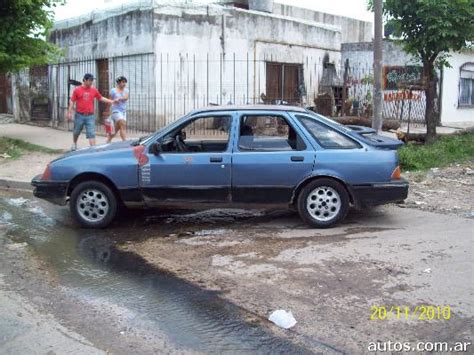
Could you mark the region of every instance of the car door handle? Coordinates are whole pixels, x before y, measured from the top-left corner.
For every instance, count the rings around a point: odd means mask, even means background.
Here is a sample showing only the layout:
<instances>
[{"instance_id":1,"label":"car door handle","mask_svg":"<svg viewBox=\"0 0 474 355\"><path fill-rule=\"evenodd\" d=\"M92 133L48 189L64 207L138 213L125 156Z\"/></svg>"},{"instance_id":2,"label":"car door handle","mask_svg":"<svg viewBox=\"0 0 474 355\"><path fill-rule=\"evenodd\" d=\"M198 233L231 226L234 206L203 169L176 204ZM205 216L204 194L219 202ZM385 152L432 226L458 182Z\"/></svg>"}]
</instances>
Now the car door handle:
<instances>
[{"instance_id":1,"label":"car door handle","mask_svg":"<svg viewBox=\"0 0 474 355\"><path fill-rule=\"evenodd\" d=\"M291 159L291 161L300 162L300 161L304 161L304 156L292 156Z\"/></svg>"},{"instance_id":2,"label":"car door handle","mask_svg":"<svg viewBox=\"0 0 474 355\"><path fill-rule=\"evenodd\" d=\"M223 160L223 158L221 157L210 157L210 162L213 163L221 163Z\"/></svg>"}]
</instances>

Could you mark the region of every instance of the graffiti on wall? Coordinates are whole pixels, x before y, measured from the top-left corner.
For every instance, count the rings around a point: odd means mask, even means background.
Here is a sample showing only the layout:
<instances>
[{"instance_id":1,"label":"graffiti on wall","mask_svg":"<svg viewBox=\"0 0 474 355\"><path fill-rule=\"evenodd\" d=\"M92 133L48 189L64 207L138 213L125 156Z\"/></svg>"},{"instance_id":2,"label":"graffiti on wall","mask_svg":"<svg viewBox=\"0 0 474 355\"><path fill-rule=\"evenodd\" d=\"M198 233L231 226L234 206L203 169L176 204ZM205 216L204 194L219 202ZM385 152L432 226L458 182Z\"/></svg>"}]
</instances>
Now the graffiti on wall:
<instances>
[{"instance_id":1,"label":"graffiti on wall","mask_svg":"<svg viewBox=\"0 0 474 355\"><path fill-rule=\"evenodd\" d=\"M418 66L384 66L383 69L383 82L382 80L384 90L397 90L400 83L411 83L416 84L421 82L422 71L422 67Z\"/></svg>"}]
</instances>

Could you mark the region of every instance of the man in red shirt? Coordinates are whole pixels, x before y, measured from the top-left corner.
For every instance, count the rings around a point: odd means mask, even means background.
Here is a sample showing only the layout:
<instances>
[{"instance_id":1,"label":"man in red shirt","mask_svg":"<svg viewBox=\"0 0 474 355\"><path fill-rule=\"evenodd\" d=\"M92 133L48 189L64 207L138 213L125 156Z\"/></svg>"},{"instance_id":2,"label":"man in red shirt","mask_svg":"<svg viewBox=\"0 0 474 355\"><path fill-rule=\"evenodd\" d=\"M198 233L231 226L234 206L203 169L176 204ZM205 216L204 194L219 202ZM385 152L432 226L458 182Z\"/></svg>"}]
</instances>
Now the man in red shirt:
<instances>
[{"instance_id":1,"label":"man in red shirt","mask_svg":"<svg viewBox=\"0 0 474 355\"><path fill-rule=\"evenodd\" d=\"M107 103L112 104L115 102L102 96L96 88L92 86L94 78L92 74L86 73L83 78L83 84L75 89L70 100L67 115L67 120L72 120L74 102L76 106L74 120L73 141L73 145L71 149L73 151L77 149L77 140L84 126L86 127L86 138L89 139L90 146L95 145L95 126L94 103L94 99Z\"/></svg>"}]
</instances>

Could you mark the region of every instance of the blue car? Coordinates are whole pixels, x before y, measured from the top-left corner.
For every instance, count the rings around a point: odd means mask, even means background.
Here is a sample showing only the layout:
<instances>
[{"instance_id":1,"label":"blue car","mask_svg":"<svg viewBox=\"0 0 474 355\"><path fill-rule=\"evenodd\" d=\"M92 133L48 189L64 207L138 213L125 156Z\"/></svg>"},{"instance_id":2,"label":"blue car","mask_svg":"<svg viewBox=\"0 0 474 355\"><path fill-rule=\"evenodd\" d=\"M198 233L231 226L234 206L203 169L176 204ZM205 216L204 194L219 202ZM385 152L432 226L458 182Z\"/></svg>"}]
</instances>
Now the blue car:
<instances>
[{"instance_id":1,"label":"blue car","mask_svg":"<svg viewBox=\"0 0 474 355\"><path fill-rule=\"evenodd\" d=\"M329 227L343 220L351 205L357 208L405 200L408 193L408 183L401 178L396 148L402 143L396 140L376 135L372 130L359 127L346 127L306 109L288 106L217 106L194 111L155 133L137 140L102 145L71 152L49 163L43 174L35 177L32 181L35 196L63 206L68 203L72 214L82 227L104 228L112 222L119 206L150 208L163 206L200 207L283 206L296 209L303 220L313 227Z\"/></svg>"}]
</instances>

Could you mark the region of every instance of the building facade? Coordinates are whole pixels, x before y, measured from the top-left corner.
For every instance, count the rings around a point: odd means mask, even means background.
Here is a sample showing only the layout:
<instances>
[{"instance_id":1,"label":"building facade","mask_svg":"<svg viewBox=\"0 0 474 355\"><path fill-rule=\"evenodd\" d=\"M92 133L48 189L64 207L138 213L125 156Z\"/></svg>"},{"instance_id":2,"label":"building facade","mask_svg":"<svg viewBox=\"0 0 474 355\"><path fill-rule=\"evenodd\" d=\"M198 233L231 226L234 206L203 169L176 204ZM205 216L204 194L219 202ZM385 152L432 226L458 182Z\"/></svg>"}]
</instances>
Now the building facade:
<instances>
[{"instance_id":1,"label":"building facade","mask_svg":"<svg viewBox=\"0 0 474 355\"><path fill-rule=\"evenodd\" d=\"M129 104L129 116L137 129L152 130L169 123L192 109L213 104L279 103L284 102L297 105L311 105L318 92L325 61L341 66L341 42L351 40L370 40L372 29L371 23L279 4L272 4L272 12L243 8L242 3L199 5L164 5L154 1L129 3L56 23L50 37L52 42L63 48L65 55L61 62L50 65L47 75L50 84L48 96L53 125L60 126L65 123L64 114L74 82L80 81L85 71L96 75L98 88L105 96L114 84L114 78L122 74L128 78L131 97Z\"/></svg>"}]
</instances>

